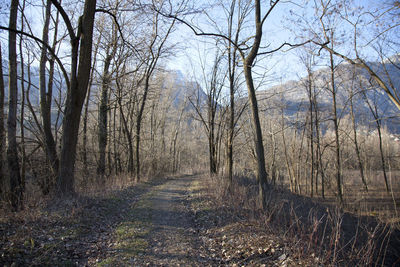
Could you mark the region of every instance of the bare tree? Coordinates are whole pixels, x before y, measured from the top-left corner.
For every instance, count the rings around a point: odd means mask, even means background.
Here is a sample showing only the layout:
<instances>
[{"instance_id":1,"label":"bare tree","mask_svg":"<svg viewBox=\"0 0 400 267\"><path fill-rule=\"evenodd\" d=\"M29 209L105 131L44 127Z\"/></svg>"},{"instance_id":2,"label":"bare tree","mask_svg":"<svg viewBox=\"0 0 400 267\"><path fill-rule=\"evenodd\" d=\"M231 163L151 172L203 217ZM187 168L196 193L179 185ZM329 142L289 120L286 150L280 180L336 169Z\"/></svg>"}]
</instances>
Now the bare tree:
<instances>
[{"instance_id":1,"label":"bare tree","mask_svg":"<svg viewBox=\"0 0 400 267\"><path fill-rule=\"evenodd\" d=\"M315 181L315 186L316 194L318 190L316 172L316 163L315 150L314 146L315 142L314 119L315 121L314 115L315 111L314 104L315 95L314 88L315 87L314 83L313 72L312 68L314 64L314 56L310 53L306 52L306 54L300 56L300 58L305 67L307 71L307 76L304 81L304 85L306 90L309 103L309 110L308 114L309 118L308 129L309 143L310 147L311 161L310 165L311 165L309 177L310 177L310 190L311 188L310 196L313 197L314 191L314 179Z\"/></svg>"},{"instance_id":2,"label":"bare tree","mask_svg":"<svg viewBox=\"0 0 400 267\"><path fill-rule=\"evenodd\" d=\"M217 53L215 57L211 72L209 75L206 73L205 66L202 66L203 78L206 85L206 101L202 98L201 89L198 83L196 83L195 93L196 93L195 99L189 98L190 102L198 116L204 128L207 135L209 152L209 169L210 175L214 175L218 173L218 144L221 137L220 135L221 121L217 121L217 116L221 111L220 105L221 97L221 92L223 87L225 76L221 77L221 64L222 56Z\"/></svg>"},{"instance_id":3,"label":"bare tree","mask_svg":"<svg viewBox=\"0 0 400 267\"><path fill-rule=\"evenodd\" d=\"M237 69L239 61L238 47L233 45L228 40L224 40L227 51L228 69L229 93L229 119L227 139L226 143L227 149L227 160L228 178L231 184L232 183L233 175L233 145L235 133L235 126L237 121L242 113L243 109L240 111L237 117L235 113L235 95L238 85L238 69ZM246 18L250 9L249 3L244 3L244 7L238 7L244 10L239 13L235 26L235 15L237 0L233 0L228 8L223 7L227 16L228 28L227 37L235 43L239 43L239 37Z\"/></svg>"},{"instance_id":4,"label":"bare tree","mask_svg":"<svg viewBox=\"0 0 400 267\"><path fill-rule=\"evenodd\" d=\"M52 131L51 116L52 93L54 70L54 59L50 60L50 70L48 82L46 87L46 64L48 59L46 46L42 46L41 50L39 72L40 107L42 120L42 126L44 138L45 152L51 167L53 179L47 181L44 185L44 192L49 192L54 183L54 179L57 175L59 162L56 149L56 145ZM45 10L45 18L42 36L42 41L47 44L49 43L48 37L51 14L51 1L47 0ZM53 51L55 47L56 35L54 37Z\"/></svg>"},{"instance_id":5,"label":"bare tree","mask_svg":"<svg viewBox=\"0 0 400 267\"><path fill-rule=\"evenodd\" d=\"M263 54L270 54L279 50L285 46L295 47L301 44L293 45L285 42L277 48L269 51L259 52L261 44L264 24L266 20L280 1L270 1L270 6L266 12L262 15L261 8L261 0L255 0L253 9L254 11L254 34L241 43L237 43L224 34L205 32L187 22L183 19L179 18L175 15L170 13L163 13L164 16L173 18L186 25L198 36L205 36L224 39L237 48L243 63L243 67L247 88L250 107L252 114L252 121L254 132L254 142L257 164L257 178L259 186L259 199L262 207L265 207L266 203L265 195L268 188L269 188L267 180L268 176L265 165L264 148L258 107L253 77L252 69L257 57ZM253 41L251 45L247 44L250 40Z\"/></svg>"},{"instance_id":6,"label":"bare tree","mask_svg":"<svg viewBox=\"0 0 400 267\"><path fill-rule=\"evenodd\" d=\"M98 136L99 160L98 159L97 173L99 177L101 183L104 183L105 165L105 155L107 144L107 140L108 134L107 130L109 103L109 88L111 80L110 69L111 62L115 55L117 47L117 34L116 25L112 24L112 34L111 39L107 45L106 43L106 53L103 68L102 80L101 85L101 96L99 106L98 123L99 121Z\"/></svg>"},{"instance_id":7,"label":"bare tree","mask_svg":"<svg viewBox=\"0 0 400 267\"><path fill-rule=\"evenodd\" d=\"M26 165L26 154L25 133L24 129L25 107L25 67L23 51L23 42L24 36L21 35L19 40L20 62L21 67L20 72L20 80L21 92L20 103L21 101L20 110L19 124L20 130L20 145L19 145L21 153L21 163L20 170L21 179L22 191L25 192ZM21 14L24 14L25 10L26 2L27 1L23 0L22 4L20 8L21 10ZM21 31L24 31L24 27L25 25L23 16L21 16Z\"/></svg>"},{"instance_id":8,"label":"bare tree","mask_svg":"<svg viewBox=\"0 0 400 267\"><path fill-rule=\"evenodd\" d=\"M71 40L71 78L69 83L63 122L63 131L61 147L60 166L57 184L59 192L63 194L74 194L74 174L79 125L80 124L81 112L86 95L90 74L92 50L92 43L94 19L96 6L96 0L86 0L84 5L83 14L79 22L77 33L74 32L70 19L57 0L51 0L60 13L67 27L68 33Z\"/></svg>"},{"instance_id":9,"label":"bare tree","mask_svg":"<svg viewBox=\"0 0 400 267\"><path fill-rule=\"evenodd\" d=\"M136 180L139 181L141 173L140 172L140 146L141 136L142 120L147 99L150 88L150 80L160 58L165 52L164 47L168 38L174 27L175 23L175 18L169 25L163 35L160 31L161 29L161 25L160 14L156 12L153 18L153 30L149 45L147 49L147 53L144 59L145 65L143 75L143 93L138 103L139 107L136 117L135 153L136 157Z\"/></svg>"},{"instance_id":10,"label":"bare tree","mask_svg":"<svg viewBox=\"0 0 400 267\"><path fill-rule=\"evenodd\" d=\"M355 150L357 157L358 165L362 182L364 186L365 191L368 192L368 186L364 171L364 166L363 162L361 158L360 144L359 143L357 131L357 126L354 107L354 99L352 98L355 98L357 93L360 93L354 91L354 84L356 80L356 76L357 74L356 67L353 71L352 82L350 89L349 87L350 93L349 103L350 105L350 114L352 123L353 133L353 141Z\"/></svg>"},{"instance_id":11,"label":"bare tree","mask_svg":"<svg viewBox=\"0 0 400 267\"><path fill-rule=\"evenodd\" d=\"M386 162L383 148L382 131L382 121L378 108L378 103L375 102L377 101L371 101L367 96L365 90L362 90L362 95L370 110L376 124L376 128L378 133L379 147L380 156L382 172L383 172L384 179L386 190L389 195L390 192L390 188L389 188Z\"/></svg>"},{"instance_id":12,"label":"bare tree","mask_svg":"<svg viewBox=\"0 0 400 267\"><path fill-rule=\"evenodd\" d=\"M335 8L336 16L340 16L343 21L352 28L353 32L352 38L347 39L353 43L349 43L353 48L354 57L348 56L346 52L341 52L328 44L333 41L327 36L322 42L320 37L316 34L316 38L313 42L333 55L343 59L347 62L351 64L367 71L370 76L389 98L400 111L400 100L398 88L394 87L393 78L386 71L382 72L378 70L363 57L361 52L362 48L373 47L382 56L381 50L376 48L383 39L389 45L394 41L386 40L385 36L392 35L397 38L398 29L400 25L397 21L397 12L391 12L399 10L399 5L395 3L384 6L374 14L369 11L364 11L360 6L357 12L350 17L346 12L344 3L339 6L342 8ZM370 30L363 36L363 28ZM377 28L369 29L370 25L376 25ZM327 12L323 12L322 17L326 16ZM390 58L384 58L390 62Z\"/></svg>"},{"instance_id":13,"label":"bare tree","mask_svg":"<svg viewBox=\"0 0 400 267\"><path fill-rule=\"evenodd\" d=\"M9 33L8 47L9 51L9 81L8 90L9 104L7 124L7 156L10 185L10 200L13 211L17 211L23 208L23 187L20 173L18 153L16 134L17 112L17 97L18 93L17 78L17 63L16 40L16 32L11 30L17 30L17 21L19 0L12 0L11 3L9 25L10 30Z\"/></svg>"},{"instance_id":14,"label":"bare tree","mask_svg":"<svg viewBox=\"0 0 400 267\"><path fill-rule=\"evenodd\" d=\"M0 197L3 197L5 192L4 193L5 177L5 166L3 165L4 159L5 145L6 147L5 138L4 117L4 109L5 93L5 89L3 75L3 67L1 42L0 45L0 178L1 176L0 183Z\"/></svg>"},{"instance_id":15,"label":"bare tree","mask_svg":"<svg viewBox=\"0 0 400 267\"><path fill-rule=\"evenodd\" d=\"M89 107L91 96L91 89L93 84L94 76L95 71L92 71L90 77L88 85L88 88L86 100L84 108L83 122L83 126L82 149L82 155L84 178L85 178L84 182L85 184L87 180L89 175L89 171L88 148L88 123ZM97 57L98 51L100 43L101 35L99 35L99 36L96 43L95 42L95 46L93 54L93 58L92 69L96 69Z\"/></svg>"},{"instance_id":16,"label":"bare tree","mask_svg":"<svg viewBox=\"0 0 400 267\"><path fill-rule=\"evenodd\" d=\"M336 83L336 67L334 59L334 53L333 53L336 40L335 41L336 36L335 13L331 10L335 10L335 6L331 3L329 1L325 2L322 0L320 2L321 12L322 14L319 20L321 27L322 35L324 36L325 44L329 42L329 47L328 51L329 55L329 64L330 78L326 86L332 97L332 119L334 126L335 139L336 171L337 196L339 204L343 206L342 170L341 153L340 141L339 124L338 112L337 107L337 97L338 87ZM329 16L328 14L332 14L333 12L333 16Z\"/></svg>"}]
</instances>

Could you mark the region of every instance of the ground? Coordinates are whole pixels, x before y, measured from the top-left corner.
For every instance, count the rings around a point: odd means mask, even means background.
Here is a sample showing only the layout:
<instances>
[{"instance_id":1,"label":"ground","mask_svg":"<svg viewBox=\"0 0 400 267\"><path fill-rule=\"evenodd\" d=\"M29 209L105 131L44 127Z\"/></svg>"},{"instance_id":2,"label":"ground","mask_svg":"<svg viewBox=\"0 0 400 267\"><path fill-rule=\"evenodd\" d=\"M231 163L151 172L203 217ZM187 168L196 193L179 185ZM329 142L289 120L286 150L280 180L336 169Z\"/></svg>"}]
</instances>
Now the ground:
<instances>
[{"instance_id":1,"label":"ground","mask_svg":"<svg viewBox=\"0 0 400 267\"><path fill-rule=\"evenodd\" d=\"M301 240L287 238L289 229L286 233L274 232L258 219L253 220L254 214L239 212L230 205L225 205L209 196L205 187L206 179L200 175L158 179L140 183L122 190L111 191L104 196L81 197L69 199L56 199L30 213L27 211L16 214L3 214L0 223L0 265L9 266L189 266L317 266L322 262L317 253L311 253L312 249L306 249Z\"/></svg>"},{"instance_id":2,"label":"ground","mask_svg":"<svg viewBox=\"0 0 400 267\"><path fill-rule=\"evenodd\" d=\"M289 258L282 249L282 245L267 236L258 235L258 230L250 224L245 225L240 222L240 218L234 216L224 209L215 209L213 202L202 194L202 180L200 176L184 176L175 178L152 180L110 194L106 197L82 197L74 199L56 200L33 213L25 212L18 214L3 214L0 224L1 241L0 246L0 265L9 266L31 265L36 266L207 266L232 265L243 263L265 263L278 265L286 262Z\"/></svg>"}]
</instances>

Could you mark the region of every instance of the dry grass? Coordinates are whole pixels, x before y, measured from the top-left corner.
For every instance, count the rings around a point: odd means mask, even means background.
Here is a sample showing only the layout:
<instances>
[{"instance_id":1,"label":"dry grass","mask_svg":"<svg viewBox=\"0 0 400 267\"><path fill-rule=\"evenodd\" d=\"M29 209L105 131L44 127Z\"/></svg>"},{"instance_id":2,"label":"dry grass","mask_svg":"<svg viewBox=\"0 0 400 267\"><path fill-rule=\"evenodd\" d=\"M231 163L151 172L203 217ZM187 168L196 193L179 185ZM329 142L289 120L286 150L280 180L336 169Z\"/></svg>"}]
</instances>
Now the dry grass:
<instances>
[{"instance_id":1,"label":"dry grass","mask_svg":"<svg viewBox=\"0 0 400 267\"><path fill-rule=\"evenodd\" d=\"M353 213L345 212L333 205L329 205L329 201L323 204L318 203L318 199L312 199L294 194L285 189L275 188L268 192L268 207L263 212L256 201L257 187L255 180L247 177L236 177L231 187L221 177L210 177L208 181L209 194L213 196L219 205L229 206L246 216L247 220L255 220L269 232L291 241L291 252L297 254L296 258L303 259L313 255L317 255L320 263L328 266L341 265L350 265L367 266L376 265L390 266L397 263L400 258L400 234L395 225L379 220L373 216L357 216ZM368 201L363 202L368 206ZM374 202L375 206L380 205Z\"/></svg>"}]
</instances>

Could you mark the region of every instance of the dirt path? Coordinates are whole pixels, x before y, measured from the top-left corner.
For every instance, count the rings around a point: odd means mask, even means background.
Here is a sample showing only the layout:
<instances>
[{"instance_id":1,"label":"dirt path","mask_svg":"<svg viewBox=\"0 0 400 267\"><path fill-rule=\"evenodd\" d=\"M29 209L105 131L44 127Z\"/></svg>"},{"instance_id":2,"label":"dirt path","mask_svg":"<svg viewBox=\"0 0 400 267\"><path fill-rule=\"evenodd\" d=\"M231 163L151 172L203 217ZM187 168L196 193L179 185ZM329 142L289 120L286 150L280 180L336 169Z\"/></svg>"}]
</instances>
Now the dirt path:
<instances>
[{"instance_id":1,"label":"dirt path","mask_svg":"<svg viewBox=\"0 0 400 267\"><path fill-rule=\"evenodd\" d=\"M251 221L249 214L238 214L236 210L228 205L221 205L207 195L204 176L184 176L179 178L160 179L140 183L122 190L117 190L95 196L81 196L77 198L49 201L48 206L38 208L31 213L7 214L0 215L0 266L244 266L291 266L295 262L300 262L295 256L290 244L275 234L268 234L263 226ZM303 260L302 265L312 266L317 265L315 261L305 265Z\"/></svg>"},{"instance_id":2,"label":"dirt path","mask_svg":"<svg viewBox=\"0 0 400 267\"><path fill-rule=\"evenodd\" d=\"M196 177L190 176L184 176L186 177L167 180L166 182L154 187L135 204L130 213L129 219L119 225L116 230L115 240L113 248L109 256L98 264L111 266L116 264L120 265L151 266L202 266L213 265L213 260L199 253L199 249L202 243L196 230L193 212L190 209L190 199L194 189L192 183Z\"/></svg>"}]
</instances>

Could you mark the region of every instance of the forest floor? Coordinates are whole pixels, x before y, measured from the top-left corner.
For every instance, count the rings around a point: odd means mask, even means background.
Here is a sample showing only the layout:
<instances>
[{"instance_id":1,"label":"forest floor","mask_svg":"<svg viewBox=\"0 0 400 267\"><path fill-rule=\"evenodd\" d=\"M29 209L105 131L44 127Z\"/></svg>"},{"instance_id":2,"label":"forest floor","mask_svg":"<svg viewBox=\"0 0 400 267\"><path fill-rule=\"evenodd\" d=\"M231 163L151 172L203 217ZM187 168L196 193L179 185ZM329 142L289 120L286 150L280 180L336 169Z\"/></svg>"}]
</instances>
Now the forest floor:
<instances>
[{"instance_id":1,"label":"forest floor","mask_svg":"<svg viewBox=\"0 0 400 267\"><path fill-rule=\"evenodd\" d=\"M32 212L27 211L15 214L2 214L0 221L0 265L5 266L191 266L250 265L285 266L293 261L284 240L276 236L266 234L264 229L240 217L224 207L216 206L212 200L203 193L204 187L201 176L184 176L179 178L159 179L140 183L126 189L113 192L104 197L83 197L51 201L47 205ZM317 261L317 257L311 256L306 260ZM297 264L303 265L306 263L297 260Z\"/></svg>"},{"instance_id":2,"label":"forest floor","mask_svg":"<svg viewBox=\"0 0 400 267\"><path fill-rule=\"evenodd\" d=\"M187 175L181 177L157 179L140 183L122 190L116 190L101 196L82 196L69 199L56 199L39 208L23 212L2 214L0 218L0 265L9 266L318 266L321 262L320 254L311 249L305 250L305 243L300 239L294 239L287 235L267 229L264 222L239 210L214 199L207 188L207 179L200 175L191 176Z\"/></svg>"}]
</instances>

